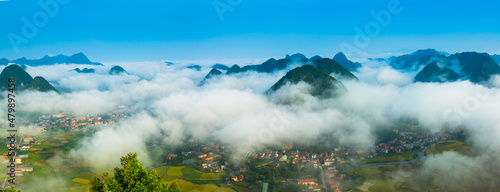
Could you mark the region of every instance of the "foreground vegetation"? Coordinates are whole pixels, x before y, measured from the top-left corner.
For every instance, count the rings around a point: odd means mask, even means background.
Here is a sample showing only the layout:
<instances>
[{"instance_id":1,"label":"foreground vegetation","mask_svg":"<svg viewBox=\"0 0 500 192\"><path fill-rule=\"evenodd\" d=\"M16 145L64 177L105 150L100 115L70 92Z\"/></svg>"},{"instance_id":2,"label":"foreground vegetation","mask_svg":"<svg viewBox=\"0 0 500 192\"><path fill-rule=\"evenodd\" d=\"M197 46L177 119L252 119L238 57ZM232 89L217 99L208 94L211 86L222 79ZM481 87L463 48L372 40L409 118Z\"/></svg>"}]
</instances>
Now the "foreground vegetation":
<instances>
[{"instance_id":1,"label":"foreground vegetation","mask_svg":"<svg viewBox=\"0 0 500 192\"><path fill-rule=\"evenodd\" d=\"M94 177L93 181L89 184L91 184L90 192L114 191L112 192L131 191L140 191L163 192L180 192L175 183L169 185L163 182L162 181L162 177L157 174L156 170L148 171L145 169L144 165L140 164L137 158L137 153L130 153L126 156L121 158L121 164L124 168L115 168L113 177L106 172L105 171L101 177Z\"/></svg>"}]
</instances>

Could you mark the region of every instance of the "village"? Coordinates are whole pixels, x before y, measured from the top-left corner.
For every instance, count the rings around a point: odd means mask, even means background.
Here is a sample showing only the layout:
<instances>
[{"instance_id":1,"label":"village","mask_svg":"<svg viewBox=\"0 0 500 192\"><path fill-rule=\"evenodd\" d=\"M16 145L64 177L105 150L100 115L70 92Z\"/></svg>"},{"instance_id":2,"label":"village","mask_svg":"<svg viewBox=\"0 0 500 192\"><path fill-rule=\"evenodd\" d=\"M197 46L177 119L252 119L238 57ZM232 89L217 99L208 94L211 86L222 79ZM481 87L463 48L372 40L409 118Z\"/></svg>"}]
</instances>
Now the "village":
<instances>
[{"instance_id":1,"label":"village","mask_svg":"<svg viewBox=\"0 0 500 192\"><path fill-rule=\"evenodd\" d=\"M287 183L302 186L305 191L341 191L343 183L351 179L348 175L341 173L337 168L347 163L363 162L376 157L394 154L400 154L420 150L434 143L445 140L452 139L452 133L431 133L424 131L416 131L395 128L391 131L396 136L385 142L381 142L367 149L360 149L348 146L338 146L320 150L313 147L301 146L290 143L281 149L269 148L259 151L250 151L245 156L246 163L236 165L231 161L236 154L234 146L213 142L202 142L191 139L186 139L181 151L165 154L164 158L167 164L190 165L204 172L226 173L223 182L227 185L236 185L240 183L249 183L264 182L258 186L263 188L258 191L266 191L273 182ZM31 124L30 128L45 132L61 130L71 132L87 131L87 126L95 126L112 124L127 117L127 107L119 106L103 114L95 115L77 115L65 112L49 116L41 116ZM26 151L30 151L30 147L36 144L40 144L43 140L35 140L31 137L23 137L18 146L18 154L15 158L16 165L16 176L22 177L24 173L33 171L33 166L23 163L21 159L28 158ZM157 146L165 136L149 139L148 146ZM287 169L300 170L307 173L302 175L287 174ZM271 174L269 170L279 168L277 172ZM4 164L9 162L4 160Z\"/></svg>"},{"instance_id":2,"label":"village","mask_svg":"<svg viewBox=\"0 0 500 192\"><path fill-rule=\"evenodd\" d=\"M336 167L349 162L360 162L380 156L385 156L391 154L399 154L419 151L432 144L441 141L452 139L452 133L439 133L433 134L421 131L413 131L394 129L392 130L397 137L387 142L381 142L369 149L358 149L350 147L338 146L330 150L318 152L313 152L313 150L302 150L294 149L292 144L287 145L284 149L268 149L258 152L257 151L249 152L246 156L248 164L244 165L236 166L229 163L232 155L233 147L211 143L202 144L191 139L184 144L189 146L193 151L184 151L178 154L171 153L166 156L167 160L181 159L183 164L195 164L200 170L210 172L226 172L228 177L226 179L228 185L239 182L255 182L255 173L250 172L262 172L262 169L255 168L264 165L271 165L278 167L289 164L304 168L309 166L320 170L320 175L316 177L310 175L292 179L283 174L273 177L282 182L288 182L304 186L307 191L333 191L337 192L341 190L342 181L351 179L346 174L340 174ZM260 162L254 167L251 166L254 161ZM267 183L264 183L262 192L267 187ZM391 157L387 157L387 161L394 161Z\"/></svg>"},{"instance_id":3,"label":"village","mask_svg":"<svg viewBox=\"0 0 500 192\"><path fill-rule=\"evenodd\" d=\"M8 179L15 178L23 177L26 172L33 172L33 166L29 163L24 163L23 160L29 157L28 153L24 153L27 151L35 144L39 143L41 141L36 141L31 137L22 137L15 147L17 151L18 150L15 156L10 156L9 152L5 152L0 156L3 160L3 164L6 166L11 166L12 163L14 163L15 168L14 174L16 174L12 177L9 176L4 179L2 183L2 188L9 187L12 183L8 183ZM20 185L20 180L14 179L13 183L16 185ZM11 148L11 142L9 141L4 144L8 147L6 148ZM11 162L13 158L14 162Z\"/></svg>"},{"instance_id":4,"label":"village","mask_svg":"<svg viewBox=\"0 0 500 192\"><path fill-rule=\"evenodd\" d=\"M38 130L42 132L54 130L74 131L79 128L83 128L85 132L85 126L95 126L102 125L113 124L119 120L126 118L126 113L128 109L124 106L119 106L102 114L97 115L93 114L83 115L77 115L73 113L65 112L60 113L55 115L43 115L36 120L34 122L29 128Z\"/></svg>"},{"instance_id":5,"label":"village","mask_svg":"<svg viewBox=\"0 0 500 192\"><path fill-rule=\"evenodd\" d=\"M91 114L87 115L76 115L73 113L64 112L50 116L44 115L32 122L25 122L29 125L28 128L32 130L36 130L40 132L63 131L63 132L80 131L84 132L87 131L86 126L114 124L117 121L125 118L127 110L126 106L118 106L109 111L99 115L95 115ZM14 185L22 185L20 177L24 177L26 172L33 172L33 166L29 163L22 162L30 157L28 153L34 145L38 145L42 143L44 139L36 140L31 136L26 136L26 133L23 133L24 137L19 138L15 145L16 153L14 158L15 170L15 177L19 179L14 180ZM4 165L9 166L12 156L9 156L9 152L5 151L0 157L2 157ZM5 178L1 186L6 187L10 185ZM11 142L6 140L5 145L7 149L10 148Z\"/></svg>"}]
</instances>

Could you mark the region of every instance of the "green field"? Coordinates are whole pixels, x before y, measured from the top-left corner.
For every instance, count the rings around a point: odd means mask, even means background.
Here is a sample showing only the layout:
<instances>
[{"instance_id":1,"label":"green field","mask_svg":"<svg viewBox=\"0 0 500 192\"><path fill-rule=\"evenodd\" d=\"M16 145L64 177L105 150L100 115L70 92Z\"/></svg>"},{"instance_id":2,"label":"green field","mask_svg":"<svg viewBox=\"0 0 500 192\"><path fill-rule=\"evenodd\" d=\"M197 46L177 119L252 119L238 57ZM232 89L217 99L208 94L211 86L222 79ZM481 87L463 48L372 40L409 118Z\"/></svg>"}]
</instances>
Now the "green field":
<instances>
[{"instance_id":1,"label":"green field","mask_svg":"<svg viewBox=\"0 0 500 192\"><path fill-rule=\"evenodd\" d=\"M165 166L161 167L155 168L159 175L168 179L166 180L168 181L176 179L193 180L215 180L218 182L226 174L224 173L207 173L199 171L190 166Z\"/></svg>"},{"instance_id":2,"label":"green field","mask_svg":"<svg viewBox=\"0 0 500 192\"><path fill-rule=\"evenodd\" d=\"M450 140L448 141L442 141L434 144L426 151L426 155L437 154L447 151L455 151L467 155L471 153L470 146L463 142L454 140Z\"/></svg>"},{"instance_id":3,"label":"green field","mask_svg":"<svg viewBox=\"0 0 500 192\"><path fill-rule=\"evenodd\" d=\"M400 191L400 187L404 182L404 178L399 177L395 174L392 174L398 170L402 168L397 165L385 165L381 166L371 166L365 167L360 169L356 174L365 178L365 182L361 185L356 187L357 190L362 191Z\"/></svg>"},{"instance_id":4,"label":"green field","mask_svg":"<svg viewBox=\"0 0 500 192\"><path fill-rule=\"evenodd\" d=\"M399 161L406 161L411 160L417 157L418 156L418 152L416 151L409 151L411 152L406 152L398 154L393 154L384 156L380 156L370 159L364 161L367 163L381 163Z\"/></svg>"},{"instance_id":5,"label":"green field","mask_svg":"<svg viewBox=\"0 0 500 192\"><path fill-rule=\"evenodd\" d=\"M155 168L159 175L165 178L167 183L171 183L175 182L179 187L182 191L191 191L195 190L202 191L235 191L230 188L218 187L222 178L226 173L207 173L199 171L190 166L163 166L161 167Z\"/></svg>"},{"instance_id":6,"label":"green field","mask_svg":"<svg viewBox=\"0 0 500 192\"><path fill-rule=\"evenodd\" d=\"M175 179L175 180L165 182L169 184L174 183L183 191L195 191L214 192L233 192L236 191L230 188L220 187L212 184L203 184L205 185L196 184L183 180L179 179Z\"/></svg>"}]
</instances>

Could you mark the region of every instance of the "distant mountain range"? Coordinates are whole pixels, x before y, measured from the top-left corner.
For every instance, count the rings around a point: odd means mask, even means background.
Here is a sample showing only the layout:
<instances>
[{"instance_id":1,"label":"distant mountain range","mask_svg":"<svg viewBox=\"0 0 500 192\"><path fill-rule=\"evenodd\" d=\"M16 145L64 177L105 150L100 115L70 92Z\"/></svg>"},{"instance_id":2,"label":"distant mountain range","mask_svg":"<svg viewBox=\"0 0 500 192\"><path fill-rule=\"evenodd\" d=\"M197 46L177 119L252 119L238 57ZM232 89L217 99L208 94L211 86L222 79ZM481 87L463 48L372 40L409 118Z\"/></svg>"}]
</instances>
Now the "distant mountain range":
<instances>
[{"instance_id":1,"label":"distant mountain range","mask_svg":"<svg viewBox=\"0 0 500 192\"><path fill-rule=\"evenodd\" d=\"M17 91L30 90L45 92L54 91L58 93L60 92L54 88L50 83L40 76L33 78L20 66L15 64L11 64L4 68L0 75L0 91L4 91L8 89L8 78L15 78L16 82L15 81Z\"/></svg>"},{"instance_id":2,"label":"distant mountain range","mask_svg":"<svg viewBox=\"0 0 500 192\"><path fill-rule=\"evenodd\" d=\"M249 65L241 67L236 64L227 69L225 75L231 75L251 71L266 73L270 73L279 70L283 70L294 65L300 66L290 71L269 89L268 93L276 91L287 83L295 84L303 81L313 86L311 94L315 96L334 96L338 94L341 86L344 90L345 89L339 80L358 80L358 78L343 66L334 60L329 58L323 58L319 56L315 56L310 59L301 54L293 54L277 60L273 58L269 59L261 64L255 65ZM208 80L224 75L220 70L216 69L216 67L220 68L222 66L216 66L214 65L212 69L199 84L201 86L205 85ZM336 57L349 64L355 69L361 65L359 65L350 61L341 53L342 54Z\"/></svg>"},{"instance_id":3,"label":"distant mountain range","mask_svg":"<svg viewBox=\"0 0 500 192\"><path fill-rule=\"evenodd\" d=\"M393 57L389 59L389 64L395 69L407 71L420 70L418 74L415 77L415 81L420 82L450 82L458 80L468 80L474 83L479 83L490 80L491 76L500 74L500 66L493 57L486 53L469 52L457 53L447 56L441 54L437 51L433 49L428 49L424 50L419 50L411 54L404 55L397 57Z\"/></svg>"},{"instance_id":4,"label":"distant mountain range","mask_svg":"<svg viewBox=\"0 0 500 192\"><path fill-rule=\"evenodd\" d=\"M394 69L403 70L418 70L421 66L425 65L431 61L432 59L437 58L441 56L446 57L447 56L442 55L437 51L433 49L426 49L424 50L419 50L411 54L408 54L389 58L389 65L393 67Z\"/></svg>"},{"instance_id":5,"label":"distant mountain range","mask_svg":"<svg viewBox=\"0 0 500 192\"><path fill-rule=\"evenodd\" d=\"M95 69L91 68L87 68L79 69L81 68L76 68L72 70L75 71L79 73L94 73L95 71Z\"/></svg>"},{"instance_id":6,"label":"distant mountain range","mask_svg":"<svg viewBox=\"0 0 500 192\"><path fill-rule=\"evenodd\" d=\"M253 71L265 73L271 73L275 71L282 70L295 65L301 66L309 64L314 66L320 70L328 74L333 74L333 76L339 79L352 79L357 80L357 77L344 67L343 65L332 59L327 58L323 58L319 56L315 56L309 59L302 54L298 53L291 55L286 55L286 57L278 60L271 58L261 64L255 65L249 65L242 67L236 64L227 69L226 74L227 75L235 74L249 71ZM359 63L354 63L346 58L344 54L342 61L348 63L348 65L358 66ZM213 68L216 68L214 64ZM338 53L342 55L342 53Z\"/></svg>"},{"instance_id":7,"label":"distant mountain range","mask_svg":"<svg viewBox=\"0 0 500 192\"><path fill-rule=\"evenodd\" d=\"M76 64L97 65L101 65L102 67L102 64L97 62L91 62L84 54L80 52L71 56L67 56L60 54L56 56L44 56L43 58L37 59L28 59L24 57L15 60L9 61L8 59L4 58L0 59L0 65L6 65L9 63L13 63L21 65L34 66L50 65L57 64Z\"/></svg>"}]
</instances>

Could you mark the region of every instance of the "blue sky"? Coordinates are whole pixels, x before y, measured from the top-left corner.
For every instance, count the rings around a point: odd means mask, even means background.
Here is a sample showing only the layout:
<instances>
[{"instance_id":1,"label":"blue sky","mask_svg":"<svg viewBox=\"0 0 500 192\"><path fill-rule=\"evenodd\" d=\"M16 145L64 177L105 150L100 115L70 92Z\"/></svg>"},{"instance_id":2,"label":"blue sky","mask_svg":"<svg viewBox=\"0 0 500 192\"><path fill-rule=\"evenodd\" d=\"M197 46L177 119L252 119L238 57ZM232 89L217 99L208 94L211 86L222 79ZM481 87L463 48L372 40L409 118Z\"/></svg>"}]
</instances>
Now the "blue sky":
<instances>
[{"instance_id":1,"label":"blue sky","mask_svg":"<svg viewBox=\"0 0 500 192\"><path fill-rule=\"evenodd\" d=\"M497 13L500 2L492 1L471 2L467 1L393 0L372 1L366 0L309 0L268 1L260 0L195 0L130 1L88 0L84 1L72 0L12 0L0 2L0 15L2 27L0 29L0 57L13 59L25 56L29 58L38 58L45 55L68 54L83 52L93 61L136 61L159 60L200 59L258 58L281 57L288 53L300 52L310 56L317 55L332 56L341 49L341 43L352 45L360 51L370 53L381 53L414 50L422 48L434 48L445 52L477 51L493 53L500 53L500 14ZM377 21L370 12L388 11L392 3L399 4L400 13L391 14L390 22L385 26L380 25L377 35L369 36L370 42L361 47L355 45L356 27L363 31L367 25ZM37 31L23 35L23 28L26 24L23 19L34 25ZM57 3L59 9L51 14L52 5L47 12L39 3ZM213 3L226 10L218 12ZM12 38L18 44L13 47Z\"/></svg>"}]
</instances>

